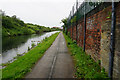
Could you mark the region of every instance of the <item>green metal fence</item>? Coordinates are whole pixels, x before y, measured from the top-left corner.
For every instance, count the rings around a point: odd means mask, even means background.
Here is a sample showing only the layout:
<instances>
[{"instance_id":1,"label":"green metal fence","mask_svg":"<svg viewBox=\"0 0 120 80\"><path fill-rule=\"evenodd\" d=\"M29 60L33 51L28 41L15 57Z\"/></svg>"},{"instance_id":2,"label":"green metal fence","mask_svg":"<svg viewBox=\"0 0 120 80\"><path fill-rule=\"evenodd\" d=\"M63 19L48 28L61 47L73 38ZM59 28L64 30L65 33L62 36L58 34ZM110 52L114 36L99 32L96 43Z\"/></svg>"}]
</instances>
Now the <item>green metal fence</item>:
<instances>
[{"instance_id":1,"label":"green metal fence","mask_svg":"<svg viewBox=\"0 0 120 80\"><path fill-rule=\"evenodd\" d=\"M84 16L98 6L104 2L85 2L87 1L81 2L83 3L79 6L77 6L81 3L77 1L76 0L76 4L73 6L71 11L70 12L70 13L68 17L68 21L67 22L68 28L72 25L77 21L84 17Z\"/></svg>"}]
</instances>

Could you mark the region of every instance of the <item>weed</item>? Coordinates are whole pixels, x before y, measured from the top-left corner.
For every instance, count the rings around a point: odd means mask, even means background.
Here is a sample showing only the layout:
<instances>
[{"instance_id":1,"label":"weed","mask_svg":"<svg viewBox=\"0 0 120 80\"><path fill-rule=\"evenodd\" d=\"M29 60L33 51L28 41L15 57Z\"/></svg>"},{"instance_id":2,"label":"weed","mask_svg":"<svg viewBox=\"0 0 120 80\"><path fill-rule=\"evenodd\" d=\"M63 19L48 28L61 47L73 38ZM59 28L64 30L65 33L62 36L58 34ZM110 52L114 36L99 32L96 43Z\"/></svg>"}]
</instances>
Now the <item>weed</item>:
<instances>
[{"instance_id":1,"label":"weed","mask_svg":"<svg viewBox=\"0 0 120 80\"><path fill-rule=\"evenodd\" d=\"M73 56L75 63L75 70L76 68L75 77L78 78L83 78L87 79L90 78L88 79L93 78L108 78L106 72L105 74L105 70L103 68L102 71L100 65L99 67L100 61L97 62L97 63L92 59L90 55L88 55L84 52L82 48L76 45L75 41L72 41L68 36L64 34L64 36L67 42L67 45L69 49L72 54L71 55Z\"/></svg>"},{"instance_id":2,"label":"weed","mask_svg":"<svg viewBox=\"0 0 120 80\"><path fill-rule=\"evenodd\" d=\"M4 63L0 64L0 66L5 67L3 66L7 66L11 63L8 62L6 63Z\"/></svg>"},{"instance_id":3,"label":"weed","mask_svg":"<svg viewBox=\"0 0 120 80\"><path fill-rule=\"evenodd\" d=\"M28 47L28 51L32 48Z\"/></svg>"},{"instance_id":4,"label":"weed","mask_svg":"<svg viewBox=\"0 0 120 80\"><path fill-rule=\"evenodd\" d=\"M32 43L31 47L34 48L35 47L35 43Z\"/></svg>"}]
</instances>

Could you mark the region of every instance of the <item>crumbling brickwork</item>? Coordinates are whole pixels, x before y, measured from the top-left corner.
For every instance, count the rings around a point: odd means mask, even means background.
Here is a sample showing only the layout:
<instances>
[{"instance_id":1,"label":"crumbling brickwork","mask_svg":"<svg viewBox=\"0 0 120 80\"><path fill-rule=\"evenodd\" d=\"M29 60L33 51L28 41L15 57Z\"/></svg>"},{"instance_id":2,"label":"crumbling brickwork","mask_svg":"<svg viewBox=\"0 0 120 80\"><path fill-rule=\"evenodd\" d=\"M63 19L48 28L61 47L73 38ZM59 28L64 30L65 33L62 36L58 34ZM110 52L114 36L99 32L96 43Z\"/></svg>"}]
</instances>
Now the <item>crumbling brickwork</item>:
<instances>
[{"instance_id":1,"label":"crumbling brickwork","mask_svg":"<svg viewBox=\"0 0 120 80\"><path fill-rule=\"evenodd\" d=\"M78 37L77 41L78 45L82 47L83 49L84 36L84 21L82 20L78 22L80 23L77 25L78 33Z\"/></svg>"},{"instance_id":2,"label":"crumbling brickwork","mask_svg":"<svg viewBox=\"0 0 120 80\"><path fill-rule=\"evenodd\" d=\"M112 12L111 9L112 7L110 2L106 7L106 5L107 3L104 4L97 7L93 10L89 12L86 16L86 39L85 44L86 42L85 46L86 48L85 50L87 54L91 55L92 58L96 61L101 60L101 66L105 68L106 72L108 72L109 66L109 58L110 48L111 26L111 16ZM119 74L120 75L120 46L119 48L120 44L120 2L116 4L116 21L115 38L115 52L114 61L113 72L113 76L116 78L120 78ZM77 39L78 37L77 41L77 44L81 47L83 48L84 38L84 18L82 18L78 21L77 30ZM72 38L73 38L73 40L76 40L76 26L74 25L75 26L71 26L68 30L69 33L70 31L71 37ZM72 33L73 33L73 37L72 37ZM72 31L73 28L73 32Z\"/></svg>"}]
</instances>

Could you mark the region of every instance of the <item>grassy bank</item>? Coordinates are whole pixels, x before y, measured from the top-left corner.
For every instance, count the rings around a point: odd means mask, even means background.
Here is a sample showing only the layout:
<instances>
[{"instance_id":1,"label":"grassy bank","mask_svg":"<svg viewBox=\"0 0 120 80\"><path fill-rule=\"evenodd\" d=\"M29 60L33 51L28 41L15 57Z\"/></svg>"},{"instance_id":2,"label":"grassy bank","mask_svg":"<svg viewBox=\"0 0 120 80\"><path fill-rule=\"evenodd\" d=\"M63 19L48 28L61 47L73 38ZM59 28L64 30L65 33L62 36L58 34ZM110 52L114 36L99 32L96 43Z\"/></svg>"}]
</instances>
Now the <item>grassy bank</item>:
<instances>
[{"instance_id":1,"label":"grassy bank","mask_svg":"<svg viewBox=\"0 0 120 80\"><path fill-rule=\"evenodd\" d=\"M26 73L31 71L31 69L36 62L42 57L44 52L48 49L56 38L59 33L56 33L51 36L43 40L42 43L39 43L38 46L37 46L24 55L25 56L18 57L18 59L14 61L14 62L10 64L5 68L2 70L2 76L3 80L6 79L11 80L15 80L16 78L20 78L24 77L24 76Z\"/></svg>"},{"instance_id":2,"label":"grassy bank","mask_svg":"<svg viewBox=\"0 0 120 80\"><path fill-rule=\"evenodd\" d=\"M20 19L16 17L16 15L11 16L11 17L7 15L3 14L2 17L2 37L10 36L25 35L32 34L36 34L34 33L38 34L42 32L49 32L54 30L48 27L42 26L35 24L27 23L23 23L25 22Z\"/></svg>"},{"instance_id":3,"label":"grassy bank","mask_svg":"<svg viewBox=\"0 0 120 80\"><path fill-rule=\"evenodd\" d=\"M64 34L64 36L67 42L67 45L70 51L72 56L73 56L75 63L75 71L76 69L75 73L75 77L80 78L107 78L107 74L106 74L104 69L101 69L99 63L97 63L88 55L84 53L86 52L83 52L82 48L78 46L77 46L75 41L73 42L70 38L69 36L68 38L68 36Z\"/></svg>"}]
</instances>

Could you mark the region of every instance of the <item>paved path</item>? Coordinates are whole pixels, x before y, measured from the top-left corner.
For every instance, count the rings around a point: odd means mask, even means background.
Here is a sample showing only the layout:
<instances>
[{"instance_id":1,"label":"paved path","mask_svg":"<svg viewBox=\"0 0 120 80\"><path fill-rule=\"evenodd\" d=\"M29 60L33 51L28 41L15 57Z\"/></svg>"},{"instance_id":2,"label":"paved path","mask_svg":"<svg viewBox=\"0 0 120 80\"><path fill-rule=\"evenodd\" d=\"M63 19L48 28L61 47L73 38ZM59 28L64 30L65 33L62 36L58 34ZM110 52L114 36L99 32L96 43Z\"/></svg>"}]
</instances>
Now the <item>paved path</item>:
<instances>
[{"instance_id":1,"label":"paved path","mask_svg":"<svg viewBox=\"0 0 120 80\"><path fill-rule=\"evenodd\" d=\"M71 57L69 53L68 55L68 51L64 37L62 33L60 33L49 49L45 52L44 56L40 59L30 73L29 73L24 77L27 78L50 78L48 79L55 78L73 78L73 62Z\"/></svg>"}]
</instances>

